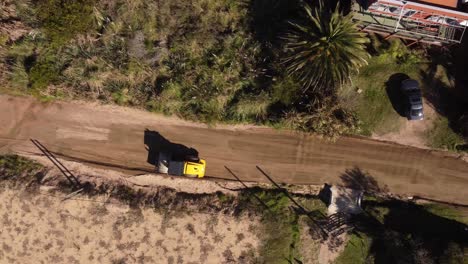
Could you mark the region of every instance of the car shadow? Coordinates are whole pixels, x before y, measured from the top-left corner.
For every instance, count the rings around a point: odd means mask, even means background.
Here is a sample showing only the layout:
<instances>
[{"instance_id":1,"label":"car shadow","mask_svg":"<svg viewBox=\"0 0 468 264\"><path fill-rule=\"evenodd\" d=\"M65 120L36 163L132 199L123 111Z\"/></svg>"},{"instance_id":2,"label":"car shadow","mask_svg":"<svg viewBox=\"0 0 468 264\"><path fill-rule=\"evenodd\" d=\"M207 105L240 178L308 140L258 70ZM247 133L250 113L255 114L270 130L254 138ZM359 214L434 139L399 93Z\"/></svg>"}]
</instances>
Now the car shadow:
<instances>
[{"instance_id":1,"label":"car shadow","mask_svg":"<svg viewBox=\"0 0 468 264\"><path fill-rule=\"evenodd\" d=\"M170 141L163 136L159 132L145 129L144 134L144 143L148 153L147 161L149 164L156 165L158 158L160 152L167 152L172 154L172 159L182 161L188 156L194 156L198 157L198 152L196 149L180 144L174 143Z\"/></svg>"},{"instance_id":2,"label":"car shadow","mask_svg":"<svg viewBox=\"0 0 468 264\"><path fill-rule=\"evenodd\" d=\"M396 73L391 76L385 83L386 91L388 97L394 109L399 115L403 117L407 117L406 113L406 109L407 105L405 96L401 89L402 80L403 81L410 78L408 75L401 73Z\"/></svg>"}]
</instances>

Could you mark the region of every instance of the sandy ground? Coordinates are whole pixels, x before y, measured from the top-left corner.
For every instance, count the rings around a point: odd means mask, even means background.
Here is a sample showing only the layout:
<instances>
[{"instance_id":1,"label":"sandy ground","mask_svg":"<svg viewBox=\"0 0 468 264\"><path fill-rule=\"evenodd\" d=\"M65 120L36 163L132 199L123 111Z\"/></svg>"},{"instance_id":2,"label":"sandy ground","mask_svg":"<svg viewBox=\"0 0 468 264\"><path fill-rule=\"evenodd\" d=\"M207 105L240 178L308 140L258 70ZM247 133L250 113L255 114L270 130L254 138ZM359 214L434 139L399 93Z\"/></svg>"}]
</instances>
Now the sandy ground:
<instances>
[{"instance_id":1,"label":"sandy ground","mask_svg":"<svg viewBox=\"0 0 468 264\"><path fill-rule=\"evenodd\" d=\"M327 240L320 244L320 246L317 263L322 264L331 264L335 262L335 261L344 250L346 245L348 241L348 235L346 232L336 236L330 236Z\"/></svg>"},{"instance_id":2,"label":"sandy ground","mask_svg":"<svg viewBox=\"0 0 468 264\"><path fill-rule=\"evenodd\" d=\"M178 192L196 194L203 194L222 193L236 196L241 189L259 187L265 189L276 189L277 187L270 183L245 182L241 183L237 181L221 181L210 179L198 179L158 174L129 175L118 171L93 167L81 163L57 158L80 182L91 182L98 186L103 183L117 185L125 185L137 189L141 189L149 192L153 191L159 187L169 188ZM318 195L322 187L319 185L281 185L292 194L297 194ZM57 167L47 158L41 155L22 155L25 157L31 159L40 163L48 168L48 175L55 179L57 175L64 180L63 176Z\"/></svg>"},{"instance_id":3,"label":"sandy ground","mask_svg":"<svg viewBox=\"0 0 468 264\"><path fill-rule=\"evenodd\" d=\"M355 168L359 171L367 173L382 186L387 186L392 193L408 196L421 196L439 200L468 204L468 197L464 194L468 184L468 163L448 153L421 149L355 137L343 137L334 142L330 142L311 135L260 127L238 126L219 126L215 128L137 110L119 107L85 103L65 102L41 103L33 99L5 96L0 97L0 152L40 153L27 139L34 138L62 157L95 166L115 169L136 175L153 171L155 167L147 163L148 154L144 144L145 129L156 131L166 139L196 149L207 162L207 176L229 179L233 178L223 166L229 166L242 180L267 182L267 180L254 166L259 165L271 175L276 181L297 184L340 184L346 171ZM353 175L357 179L363 179L358 175Z\"/></svg>"},{"instance_id":4,"label":"sandy ground","mask_svg":"<svg viewBox=\"0 0 468 264\"><path fill-rule=\"evenodd\" d=\"M299 223L300 223L300 251L302 258L304 264L314 264L318 263L323 264L319 262L319 252L321 247L321 243L318 239L314 239L312 233L311 229L311 225L306 220L302 219Z\"/></svg>"},{"instance_id":5,"label":"sandy ground","mask_svg":"<svg viewBox=\"0 0 468 264\"><path fill-rule=\"evenodd\" d=\"M78 198L62 201L60 194L49 195L46 191L39 194L22 191L15 191L7 189L0 189L0 214L2 227L0 231L0 263L218 263L247 263L259 246L258 236L254 233L258 225L257 220L244 217L238 218L222 215L213 215L196 213L171 215L163 215L148 209L137 210L121 205L100 203L100 198L93 201Z\"/></svg>"}]
</instances>

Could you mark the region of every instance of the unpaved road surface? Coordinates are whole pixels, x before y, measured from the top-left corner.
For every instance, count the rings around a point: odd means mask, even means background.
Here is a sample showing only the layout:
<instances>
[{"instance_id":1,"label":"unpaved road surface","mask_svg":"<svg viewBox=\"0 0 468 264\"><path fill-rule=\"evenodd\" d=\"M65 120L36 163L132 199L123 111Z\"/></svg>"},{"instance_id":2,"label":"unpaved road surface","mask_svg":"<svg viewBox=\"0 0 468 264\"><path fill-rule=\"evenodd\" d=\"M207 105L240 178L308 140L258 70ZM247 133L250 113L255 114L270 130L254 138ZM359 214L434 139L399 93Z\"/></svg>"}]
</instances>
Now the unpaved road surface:
<instances>
[{"instance_id":1,"label":"unpaved road surface","mask_svg":"<svg viewBox=\"0 0 468 264\"><path fill-rule=\"evenodd\" d=\"M267 179L255 168L256 164L269 173L272 178L279 182L302 184L342 183L342 175L348 170L354 169L367 173L370 177L360 177L359 173L352 175L353 183L364 181L363 185L373 185L372 178L381 186L387 186L391 192L402 195L416 195L444 201L468 204L468 163L444 153L353 137L343 137L335 142L331 142L300 133L242 126L234 127L221 126L215 129L205 126L132 109L94 104L65 102L41 103L33 99L5 96L0 96L0 152L14 151L21 153L39 152L28 139L33 138L38 140L51 151L63 157L97 166L103 166L132 173L135 175L154 170L154 166L148 163L148 152L144 145L145 130L152 131L166 140L196 149L202 157L207 160L207 176L233 179L223 166L229 166L242 180L267 182Z\"/></svg>"}]
</instances>

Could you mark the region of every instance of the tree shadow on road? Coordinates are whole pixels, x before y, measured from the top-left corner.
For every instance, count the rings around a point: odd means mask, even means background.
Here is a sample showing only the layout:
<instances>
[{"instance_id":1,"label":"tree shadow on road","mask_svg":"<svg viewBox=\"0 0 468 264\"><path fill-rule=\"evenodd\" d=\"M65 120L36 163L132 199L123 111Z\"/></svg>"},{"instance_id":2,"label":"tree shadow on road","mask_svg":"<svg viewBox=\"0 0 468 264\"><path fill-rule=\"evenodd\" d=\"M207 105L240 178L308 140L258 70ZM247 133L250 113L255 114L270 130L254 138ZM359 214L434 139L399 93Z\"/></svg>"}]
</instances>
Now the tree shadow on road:
<instances>
[{"instance_id":1,"label":"tree shadow on road","mask_svg":"<svg viewBox=\"0 0 468 264\"><path fill-rule=\"evenodd\" d=\"M361 190L368 194L376 194L388 192L388 186L380 186L375 178L366 172L363 171L357 166L351 169L347 169L340 177L345 187L357 190Z\"/></svg>"},{"instance_id":2,"label":"tree shadow on road","mask_svg":"<svg viewBox=\"0 0 468 264\"><path fill-rule=\"evenodd\" d=\"M174 143L170 141L160 134L159 132L145 129L144 134L144 143L148 152L148 156L147 161L150 164L155 165L157 164L158 156L160 152L164 152L171 153L174 160L183 160L189 156L193 156L198 157L198 152L196 149L180 144Z\"/></svg>"}]
</instances>

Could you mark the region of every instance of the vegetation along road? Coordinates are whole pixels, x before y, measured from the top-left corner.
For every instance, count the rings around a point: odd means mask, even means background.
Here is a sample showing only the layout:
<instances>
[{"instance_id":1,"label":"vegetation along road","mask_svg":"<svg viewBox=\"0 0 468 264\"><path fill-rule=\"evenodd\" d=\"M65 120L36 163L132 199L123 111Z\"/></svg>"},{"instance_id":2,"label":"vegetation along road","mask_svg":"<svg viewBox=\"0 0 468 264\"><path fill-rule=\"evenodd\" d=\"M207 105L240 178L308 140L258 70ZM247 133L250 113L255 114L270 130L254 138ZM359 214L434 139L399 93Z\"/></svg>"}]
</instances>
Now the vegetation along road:
<instances>
[{"instance_id":1,"label":"vegetation along road","mask_svg":"<svg viewBox=\"0 0 468 264\"><path fill-rule=\"evenodd\" d=\"M296 132L280 131L267 128L239 126L235 127L221 126L214 128L136 110L95 104L63 102L44 103L28 98L0 96L0 152L13 151L21 153L39 152L29 140L31 138L37 139L52 151L62 157L84 161L85 163L108 167L138 174L155 169L148 161L148 152L144 145L145 130L149 130L154 135L159 135L166 140L196 149L202 157L207 160L207 176L233 179L223 166L228 166L242 179L248 181L267 181L255 167L260 166L279 182L316 184L331 183L344 183L350 185L370 185L375 187L374 179L380 187L400 195L419 195L434 199L464 204L468 204L466 193L468 186L468 163L444 153L353 137L343 137L334 142Z\"/></svg>"}]
</instances>

